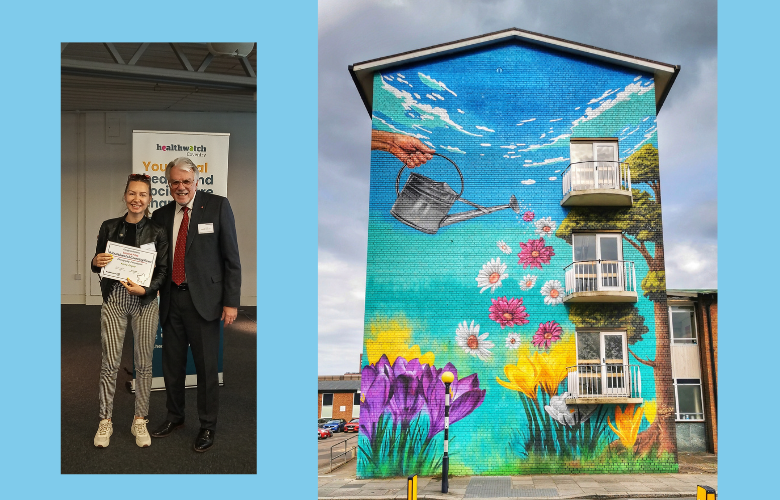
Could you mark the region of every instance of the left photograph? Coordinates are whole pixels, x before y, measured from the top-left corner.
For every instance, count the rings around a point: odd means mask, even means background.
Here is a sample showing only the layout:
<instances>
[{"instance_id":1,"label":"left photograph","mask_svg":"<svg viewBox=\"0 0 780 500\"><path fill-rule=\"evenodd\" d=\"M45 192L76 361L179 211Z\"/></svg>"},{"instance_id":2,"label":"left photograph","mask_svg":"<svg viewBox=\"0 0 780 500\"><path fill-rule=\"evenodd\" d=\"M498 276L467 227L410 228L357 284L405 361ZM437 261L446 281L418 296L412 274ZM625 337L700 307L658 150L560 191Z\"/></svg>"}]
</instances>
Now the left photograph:
<instances>
[{"instance_id":1,"label":"left photograph","mask_svg":"<svg viewBox=\"0 0 780 500\"><path fill-rule=\"evenodd\" d=\"M257 221L257 51L255 43L61 43L61 474L128 473L197 474L255 474L257 470L257 307Z\"/></svg>"}]
</instances>

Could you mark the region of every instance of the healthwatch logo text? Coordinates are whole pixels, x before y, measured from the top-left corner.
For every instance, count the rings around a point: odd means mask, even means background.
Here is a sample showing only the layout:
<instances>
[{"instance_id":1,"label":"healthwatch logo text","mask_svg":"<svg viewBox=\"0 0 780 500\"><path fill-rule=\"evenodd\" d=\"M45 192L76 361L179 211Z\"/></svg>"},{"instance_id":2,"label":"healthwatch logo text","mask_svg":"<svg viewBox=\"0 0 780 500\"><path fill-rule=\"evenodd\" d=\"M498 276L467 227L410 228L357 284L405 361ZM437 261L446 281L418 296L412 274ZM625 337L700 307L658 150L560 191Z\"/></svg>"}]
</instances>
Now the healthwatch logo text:
<instances>
[{"instance_id":1,"label":"healthwatch logo text","mask_svg":"<svg viewBox=\"0 0 780 500\"><path fill-rule=\"evenodd\" d=\"M206 152L206 147L202 145L197 146L179 145L172 144L170 145L163 145L157 144L157 150L166 151L191 151Z\"/></svg>"}]
</instances>

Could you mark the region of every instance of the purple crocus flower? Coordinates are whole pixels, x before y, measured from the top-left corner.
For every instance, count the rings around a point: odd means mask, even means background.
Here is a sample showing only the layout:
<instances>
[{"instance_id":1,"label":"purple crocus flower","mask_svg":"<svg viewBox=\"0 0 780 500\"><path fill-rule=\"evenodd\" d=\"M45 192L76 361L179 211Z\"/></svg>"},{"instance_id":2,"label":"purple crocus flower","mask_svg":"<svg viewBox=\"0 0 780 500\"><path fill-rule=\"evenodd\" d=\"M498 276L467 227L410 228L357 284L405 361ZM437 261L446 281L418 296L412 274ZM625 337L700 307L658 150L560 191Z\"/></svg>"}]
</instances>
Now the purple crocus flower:
<instances>
[{"instance_id":1,"label":"purple crocus flower","mask_svg":"<svg viewBox=\"0 0 780 500\"><path fill-rule=\"evenodd\" d=\"M375 434L378 421L381 416L388 412L392 415L394 427L400 425L403 430L422 412L427 412L430 422L428 440L444 429L444 412L445 388L440 376L446 371L451 371L456 378L451 385L450 422L454 423L470 414L483 402L486 390L480 390L478 377L475 373L460 380L457 377L457 369L449 362L444 368L436 369L433 365L421 364L417 358L407 361L399 356L392 366L384 354L375 365L366 365L362 371L362 395L360 415L360 425L361 433L371 440Z\"/></svg>"},{"instance_id":2,"label":"purple crocus flower","mask_svg":"<svg viewBox=\"0 0 780 500\"><path fill-rule=\"evenodd\" d=\"M412 420L417 417L424 405L424 400L420 392L420 380L409 375L399 375L392 381L388 407L391 412L394 424L407 428Z\"/></svg>"},{"instance_id":3,"label":"purple crocus flower","mask_svg":"<svg viewBox=\"0 0 780 500\"><path fill-rule=\"evenodd\" d=\"M361 401L360 424L361 432L370 439L374 435L379 417L386 411L392 378L392 369L385 355L383 355L376 365L368 365L363 368L361 379Z\"/></svg>"}]
</instances>

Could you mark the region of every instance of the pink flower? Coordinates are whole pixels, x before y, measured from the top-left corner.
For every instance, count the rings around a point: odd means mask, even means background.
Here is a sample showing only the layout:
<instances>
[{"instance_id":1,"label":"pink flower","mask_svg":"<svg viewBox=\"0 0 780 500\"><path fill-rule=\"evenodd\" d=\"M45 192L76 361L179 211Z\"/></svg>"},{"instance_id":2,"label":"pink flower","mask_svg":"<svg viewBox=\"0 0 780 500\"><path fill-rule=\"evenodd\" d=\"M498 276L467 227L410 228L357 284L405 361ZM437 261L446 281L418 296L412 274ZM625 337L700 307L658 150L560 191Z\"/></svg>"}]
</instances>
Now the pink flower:
<instances>
[{"instance_id":1,"label":"pink flower","mask_svg":"<svg viewBox=\"0 0 780 500\"><path fill-rule=\"evenodd\" d=\"M532 211L528 211L523 214L523 220L527 222L529 222L533 220L535 216L534 212Z\"/></svg>"},{"instance_id":2,"label":"pink flower","mask_svg":"<svg viewBox=\"0 0 780 500\"><path fill-rule=\"evenodd\" d=\"M518 264L522 264L524 269L527 267L542 269L542 264L550 264L550 258L555 255L552 246L545 246L545 239L542 237L537 240L532 239L525 243L520 242L521 252L518 254L519 260Z\"/></svg>"},{"instance_id":3,"label":"pink flower","mask_svg":"<svg viewBox=\"0 0 780 500\"><path fill-rule=\"evenodd\" d=\"M489 318L497 322L501 325L502 329L506 326L513 327L511 326L527 324L529 315L525 312L526 308L522 304L523 298L513 298L507 302L507 297L500 297L496 299L491 299L493 304L489 309L490 313Z\"/></svg>"},{"instance_id":4,"label":"pink flower","mask_svg":"<svg viewBox=\"0 0 780 500\"><path fill-rule=\"evenodd\" d=\"M559 341L562 334L562 329L558 323L554 321L550 321L545 323L541 323L535 335L533 336L532 341L534 346L549 348L552 342Z\"/></svg>"}]
</instances>

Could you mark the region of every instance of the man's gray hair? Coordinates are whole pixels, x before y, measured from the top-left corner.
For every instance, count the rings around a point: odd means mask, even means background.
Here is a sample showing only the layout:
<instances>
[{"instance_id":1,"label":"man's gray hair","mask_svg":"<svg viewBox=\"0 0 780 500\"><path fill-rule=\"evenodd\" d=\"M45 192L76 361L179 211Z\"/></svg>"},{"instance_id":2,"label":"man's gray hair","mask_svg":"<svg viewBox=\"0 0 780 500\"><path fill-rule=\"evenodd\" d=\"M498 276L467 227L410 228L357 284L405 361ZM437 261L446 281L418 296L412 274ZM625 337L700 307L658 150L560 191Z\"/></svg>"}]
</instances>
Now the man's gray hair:
<instances>
[{"instance_id":1,"label":"man's gray hair","mask_svg":"<svg viewBox=\"0 0 780 500\"><path fill-rule=\"evenodd\" d=\"M194 173L194 180L197 184L199 177L199 170L195 164L189 158L185 157L179 157L170 162L169 163L166 168L165 175L167 181L170 182L170 173L172 169L177 169L185 171L190 171Z\"/></svg>"}]
</instances>

